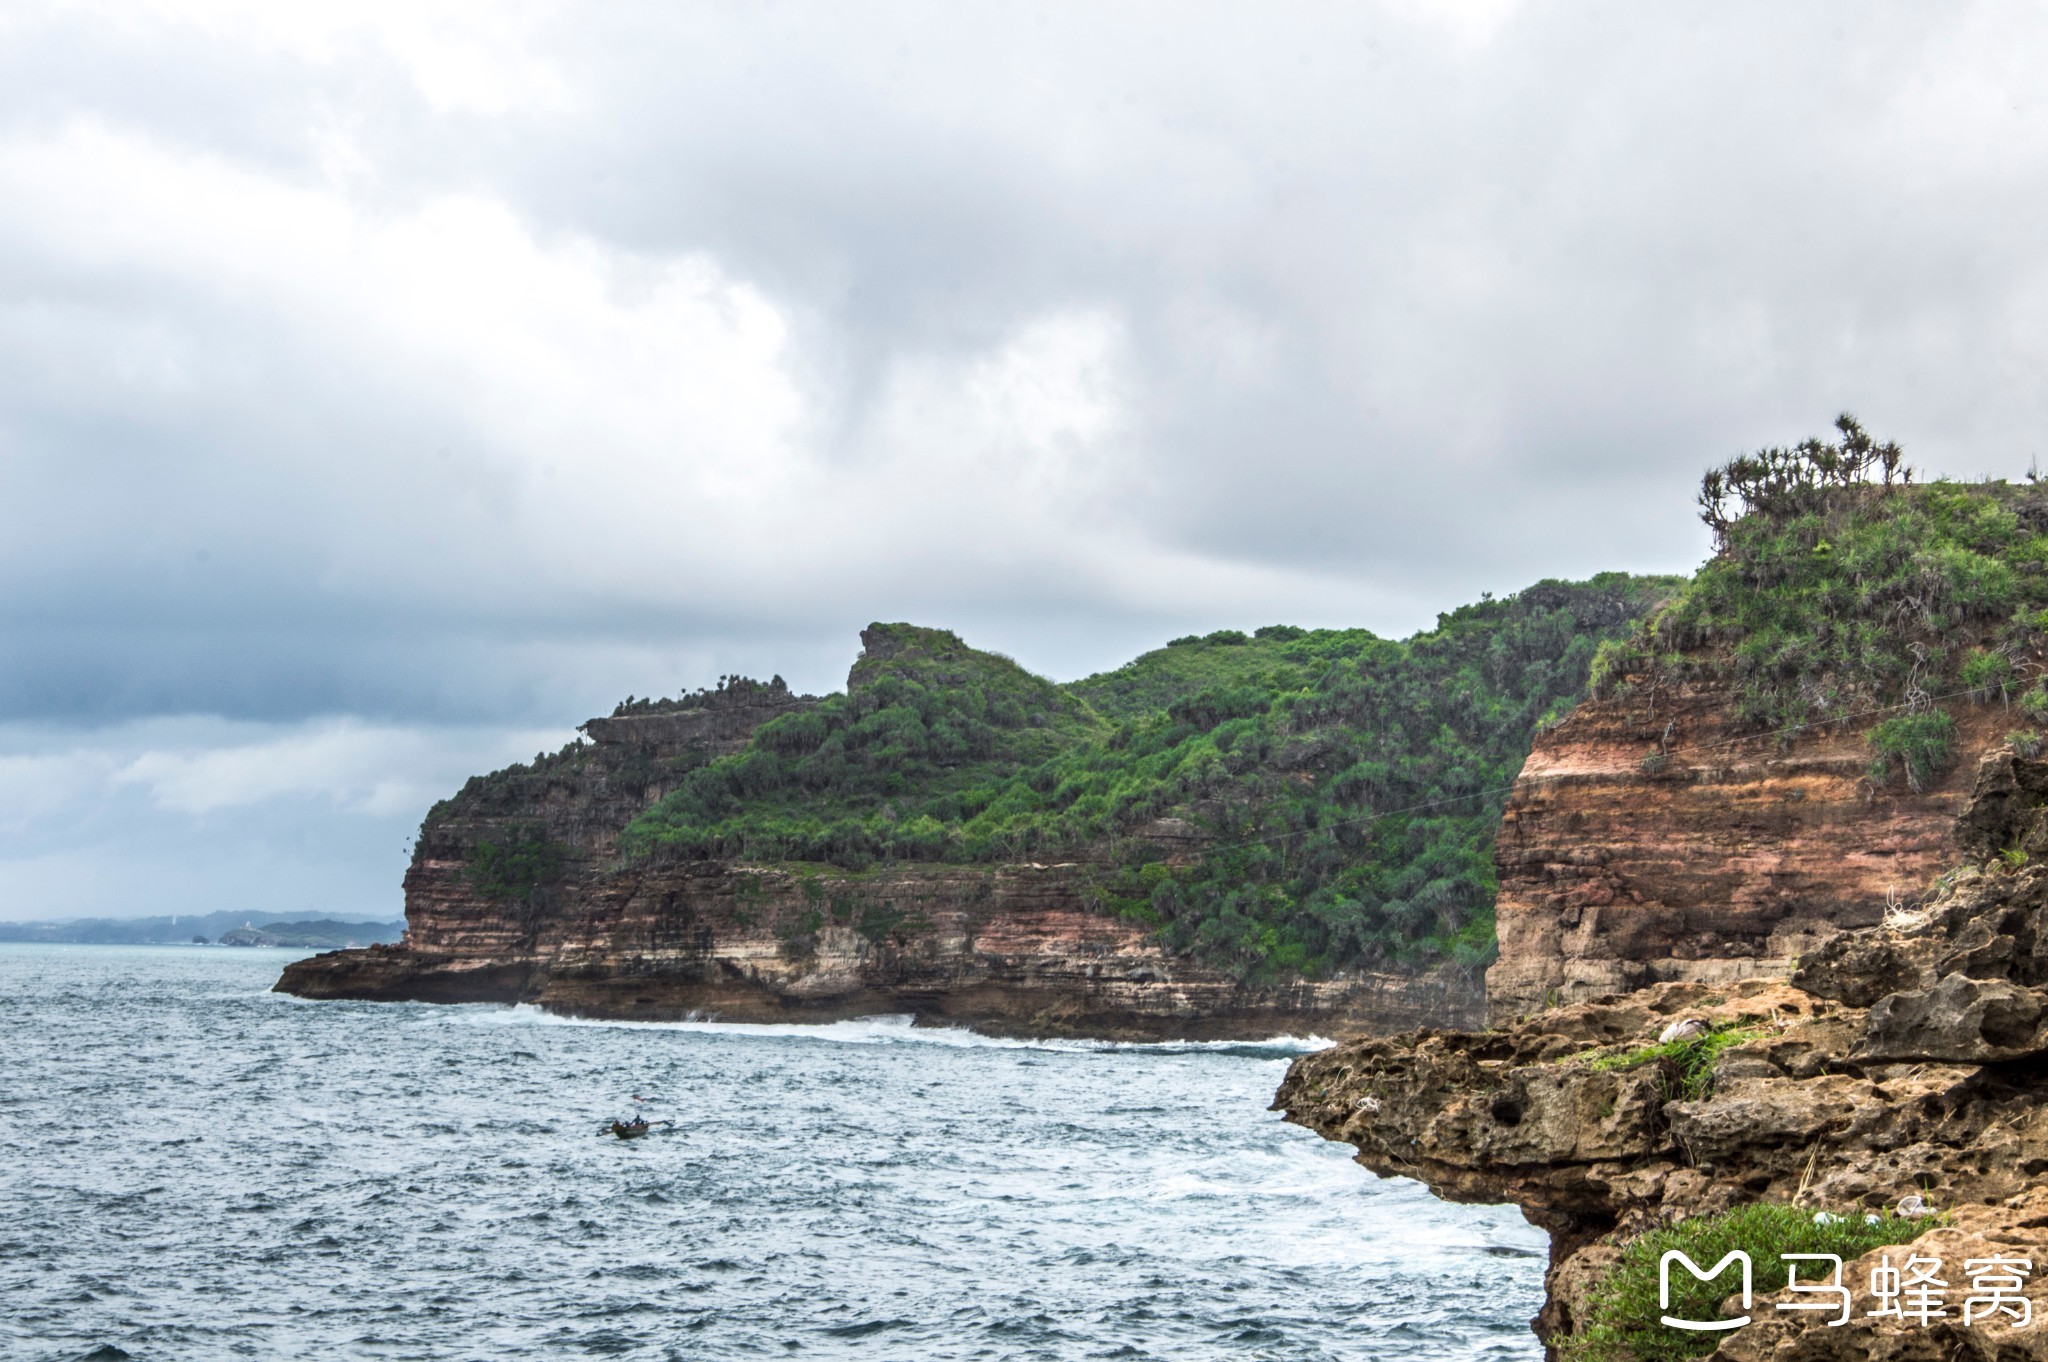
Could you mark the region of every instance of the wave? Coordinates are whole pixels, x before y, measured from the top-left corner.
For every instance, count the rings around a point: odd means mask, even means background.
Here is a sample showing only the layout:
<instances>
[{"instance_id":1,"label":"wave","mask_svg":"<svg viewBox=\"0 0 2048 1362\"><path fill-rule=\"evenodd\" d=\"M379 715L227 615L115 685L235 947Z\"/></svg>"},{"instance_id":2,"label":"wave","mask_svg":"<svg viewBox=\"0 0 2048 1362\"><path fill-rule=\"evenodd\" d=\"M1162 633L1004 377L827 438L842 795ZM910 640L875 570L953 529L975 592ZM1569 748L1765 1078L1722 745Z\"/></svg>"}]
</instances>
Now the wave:
<instances>
[{"instance_id":1,"label":"wave","mask_svg":"<svg viewBox=\"0 0 2048 1362\"><path fill-rule=\"evenodd\" d=\"M1141 1042L1062 1038L1022 1038L990 1036L961 1027L918 1025L913 1014L884 1014L825 1023L757 1023L694 1019L655 1021L577 1017L553 1013L530 1004L474 1005L435 1011L440 1019L456 1025L514 1025L625 1028L690 1032L729 1038L796 1039L855 1045L923 1044L957 1048L1031 1049L1098 1052L1196 1053L1255 1058L1288 1058L1330 1047L1335 1042L1319 1036L1283 1036L1254 1040L1176 1040Z\"/></svg>"}]
</instances>

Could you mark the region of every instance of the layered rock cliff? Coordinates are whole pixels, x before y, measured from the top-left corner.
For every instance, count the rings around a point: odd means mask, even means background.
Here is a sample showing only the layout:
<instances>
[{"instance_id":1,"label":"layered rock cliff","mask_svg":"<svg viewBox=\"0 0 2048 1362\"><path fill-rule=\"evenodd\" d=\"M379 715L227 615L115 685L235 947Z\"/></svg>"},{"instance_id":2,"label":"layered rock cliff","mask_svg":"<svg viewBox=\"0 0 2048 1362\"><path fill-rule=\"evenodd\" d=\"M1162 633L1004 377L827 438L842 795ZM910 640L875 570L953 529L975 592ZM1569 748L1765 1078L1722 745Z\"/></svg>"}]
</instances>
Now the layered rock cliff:
<instances>
[{"instance_id":1,"label":"layered rock cliff","mask_svg":"<svg viewBox=\"0 0 2048 1362\"><path fill-rule=\"evenodd\" d=\"M405 882L409 934L401 949L327 956L292 967L279 986L309 996L502 1000L629 1017L821 1018L901 1010L997 1029L1127 1036L1196 1036L1349 1031L1480 1018L1479 971L1491 949L1491 837L1504 787L1537 725L1582 697L1594 654L1668 599L1677 582L1609 573L1583 583L1549 582L1450 612L1409 640L1279 626L1179 638L1112 671L1060 685L946 631L903 623L870 625L844 692L816 698L741 679L674 701L627 701L565 751L477 779L427 814Z\"/></svg>"},{"instance_id":2,"label":"layered rock cliff","mask_svg":"<svg viewBox=\"0 0 2048 1362\"><path fill-rule=\"evenodd\" d=\"M1920 788L1871 778L1870 718L1788 737L1735 721L1725 678L1711 669L1679 684L1636 686L1623 696L1582 704L1565 722L1539 735L1510 797L1496 841L1498 958L1487 973L1491 1015L1506 1020L1549 1006L1669 981L1724 982L1783 974L1839 929L1876 925L1888 904L1912 899L1959 855L1953 833L1978 759L2014 726L2015 716L1999 704L1956 710L1956 767Z\"/></svg>"},{"instance_id":3,"label":"layered rock cliff","mask_svg":"<svg viewBox=\"0 0 2048 1362\"><path fill-rule=\"evenodd\" d=\"M1479 981L1469 971L1355 972L1331 979L1257 985L1163 950L1143 923L1102 910L1098 859L980 865L892 862L857 872L826 865L618 853L619 833L690 770L740 750L762 724L818 703L779 686L741 682L682 706L645 706L584 725L589 742L516 771L477 781L428 816L405 881L408 936L402 945L318 956L288 966L277 988L306 997L532 1003L564 1013L621 1018L814 1021L890 1012L1006 1033L1205 1038L1378 1031L1422 1024L1475 1024L1481 1012ZM1162 817L1134 830L1165 864L1184 862L1199 844L1186 822Z\"/></svg>"},{"instance_id":4,"label":"layered rock cliff","mask_svg":"<svg viewBox=\"0 0 2048 1362\"><path fill-rule=\"evenodd\" d=\"M1764 1201L1819 1215L1862 1216L1919 1196L1940 1214L1904 1231L1911 1244L1854 1257L1840 1278L1856 1297L1852 1319L1774 1309L1786 1294L1759 1298L1750 1324L1712 1343L1666 1331L1665 1344L1733 1362L1819 1362L1823 1359L2010 1359L2048 1356L2048 1292L2034 1279L2023 1290L2037 1324L2015 1330L2010 1314L1962 1323L1968 1261L2003 1253L2048 1270L2048 1021L2048 764L2000 746L1970 771L1971 793L1943 830L1962 865L1863 926L1839 933L1803 956L1791 978L1666 982L1573 1005L1543 1008L1486 1033L1435 1031L1350 1042L1296 1061L1275 1101L1287 1119L1357 1148L1359 1162L1384 1176L1414 1176L1451 1201L1512 1202L1552 1235L1548 1304L1534 1326L1556 1356L1625 1357L1588 1334L1628 1241L1651 1230ZM1870 1317L1870 1277L1886 1254L1895 1266L1911 1254L1942 1259L1951 1287L1945 1318ZM1735 1043L1698 1050L1656 1043L1683 1022L1683 1033ZM1689 1055L1711 1062L1704 1072L1686 1068Z\"/></svg>"}]
</instances>

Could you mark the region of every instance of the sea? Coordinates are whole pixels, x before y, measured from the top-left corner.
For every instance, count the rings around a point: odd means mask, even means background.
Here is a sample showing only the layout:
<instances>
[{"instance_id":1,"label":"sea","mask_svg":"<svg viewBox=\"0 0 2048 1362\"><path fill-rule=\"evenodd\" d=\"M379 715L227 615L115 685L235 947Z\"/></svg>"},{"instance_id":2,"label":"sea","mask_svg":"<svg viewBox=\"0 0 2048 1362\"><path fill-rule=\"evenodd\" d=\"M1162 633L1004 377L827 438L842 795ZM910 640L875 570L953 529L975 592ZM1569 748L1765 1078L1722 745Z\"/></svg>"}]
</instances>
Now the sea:
<instances>
[{"instance_id":1,"label":"sea","mask_svg":"<svg viewBox=\"0 0 2048 1362\"><path fill-rule=\"evenodd\" d=\"M1513 1209L1446 1205L1409 1180L1381 1180L1267 1109L1290 1058L1326 1042L1134 1044L1006 1041L889 1018L828 1025L637 1024L572 1021L525 1007L305 1002L268 991L293 951L212 947L0 945L0 1356L10 1359L752 1359L1527 1359L1542 1356L1526 1322L1539 1307L1547 1240ZM634 1142L602 1132L606 1121L640 1111L661 1125Z\"/></svg>"}]
</instances>

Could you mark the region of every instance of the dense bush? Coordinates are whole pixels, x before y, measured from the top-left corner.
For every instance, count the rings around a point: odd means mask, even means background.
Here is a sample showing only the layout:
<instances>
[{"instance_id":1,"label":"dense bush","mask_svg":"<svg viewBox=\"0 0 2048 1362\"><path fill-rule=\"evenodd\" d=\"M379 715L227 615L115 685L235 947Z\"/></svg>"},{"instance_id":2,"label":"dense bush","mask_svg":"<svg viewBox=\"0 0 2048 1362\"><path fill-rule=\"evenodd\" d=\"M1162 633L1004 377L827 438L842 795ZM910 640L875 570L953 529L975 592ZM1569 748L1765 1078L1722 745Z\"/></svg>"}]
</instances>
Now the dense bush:
<instances>
[{"instance_id":1,"label":"dense bush","mask_svg":"<svg viewBox=\"0 0 2048 1362\"><path fill-rule=\"evenodd\" d=\"M555 880L563 870L567 849L548 838L538 826L514 829L503 841L479 840L468 858L466 873L472 888L485 897L503 902L522 904L530 901L539 887Z\"/></svg>"},{"instance_id":2,"label":"dense bush","mask_svg":"<svg viewBox=\"0 0 2048 1362\"><path fill-rule=\"evenodd\" d=\"M1873 726L1866 738L1876 755L1869 774L1880 783L1899 775L1913 791L1919 792L1953 766L1955 725L1951 716L1939 708L1889 718Z\"/></svg>"}]
</instances>

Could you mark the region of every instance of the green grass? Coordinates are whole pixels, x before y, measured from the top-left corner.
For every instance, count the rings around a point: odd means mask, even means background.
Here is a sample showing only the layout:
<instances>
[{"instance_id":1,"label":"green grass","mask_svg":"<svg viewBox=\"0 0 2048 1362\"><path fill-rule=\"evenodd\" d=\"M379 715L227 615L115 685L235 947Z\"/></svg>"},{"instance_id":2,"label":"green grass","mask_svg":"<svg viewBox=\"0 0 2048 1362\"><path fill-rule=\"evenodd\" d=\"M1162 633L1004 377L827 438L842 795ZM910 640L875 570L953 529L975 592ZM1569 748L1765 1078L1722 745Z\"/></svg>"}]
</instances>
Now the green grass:
<instances>
[{"instance_id":1,"label":"green grass","mask_svg":"<svg viewBox=\"0 0 2048 1362\"><path fill-rule=\"evenodd\" d=\"M1621 1053L1596 1057L1590 1064L1596 1070L1628 1070L1652 1063L1667 1064L1670 1077L1666 1100L1699 1100L1711 1093L1715 1066L1723 1051L1766 1034L1766 1027L1720 1023L1693 1037L1644 1046Z\"/></svg>"},{"instance_id":2,"label":"green grass","mask_svg":"<svg viewBox=\"0 0 2048 1362\"><path fill-rule=\"evenodd\" d=\"M1832 1253L1847 1262L1880 1246L1905 1243L1943 1222L1941 1217L1906 1220L1888 1213L1870 1219L1855 1211L1817 1225L1813 1211L1781 1203L1753 1203L1718 1215L1692 1218L1629 1240L1618 1263L1591 1292L1586 1327L1556 1342L1561 1362L1672 1362L1710 1354L1726 1335L1670 1329L1659 1322L1662 1315L1702 1321L1718 1318L1720 1303L1740 1288L1735 1270L1703 1283L1675 1263L1671 1276L1671 1308L1660 1307L1659 1264L1665 1251L1680 1250L1703 1269L1711 1269L1728 1251L1741 1249L1751 1255L1755 1297L1785 1288L1788 1268L1779 1255L1786 1253ZM1859 1283L1841 1283L1860 1295Z\"/></svg>"},{"instance_id":3,"label":"green grass","mask_svg":"<svg viewBox=\"0 0 2048 1362\"><path fill-rule=\"evenodd\" d=\"M1953 718L1943 710L1933 709L1886 719L1871 727L1866 739L1875 755L1869 773L1880 784L1897 774L1917 793L1954 766L1956 758L1954 747L1955 724Z\"/></svg>"},{"instance_id":4,"label":"green grass","mask_svg":"<svg viewBox=\"0 0 2048 1362\"><path fill-rule=\"evenodd\" d=\"M1091 894L1100 908L1146 923L1168 945L1253 977L1449 959L1482 966L1493 952L1491 842L1505 795L1538 726L1565 713L1583 696L1594 650L1674 592L1678 580L1611 574L1582 583L1548 583L1441 615L1436 628L1398 642L1357 630L1266 629L1179 640L1117 669L1060 687L940 630L878 624L845 693L761 727L745 751L677 776L670 793L622 834L625 853L826 864L853 873L887 860L980 864L1079 857L1096 866ZM1205 841L1193 864L1167 865L1157 844L1132 835L1158 817L1184 819Z\"/></svg>"}]
</instances>

